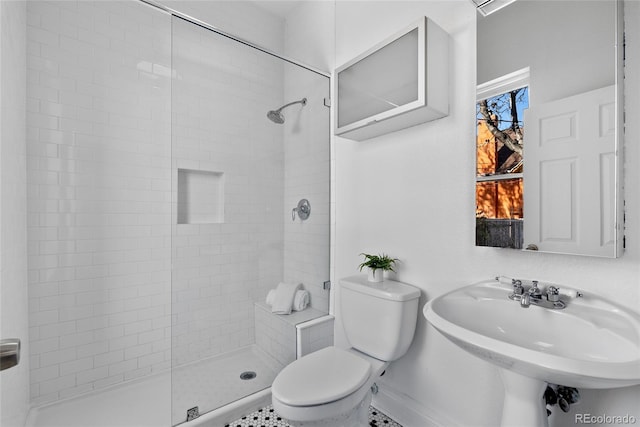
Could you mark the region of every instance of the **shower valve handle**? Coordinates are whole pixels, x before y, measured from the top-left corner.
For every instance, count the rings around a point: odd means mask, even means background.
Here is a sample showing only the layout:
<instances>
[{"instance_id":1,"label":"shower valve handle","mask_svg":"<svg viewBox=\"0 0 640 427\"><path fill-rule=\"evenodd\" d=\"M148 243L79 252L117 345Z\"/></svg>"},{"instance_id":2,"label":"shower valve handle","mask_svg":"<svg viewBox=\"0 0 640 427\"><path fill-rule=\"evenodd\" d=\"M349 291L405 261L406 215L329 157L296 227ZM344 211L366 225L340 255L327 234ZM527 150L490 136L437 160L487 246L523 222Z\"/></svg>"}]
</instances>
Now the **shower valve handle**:
<instances>
[{"instance_id":1,"label":"shower valve handle","mask_svg":"<svg viewBox=\"0 0 640 427\"><path fill-rule=\"evenodd\" d=\"M311 210L310 204L307 199L302 199L298 202L297 207L292 209L292 221L295 221L295 217L296 213L301 220L305 220L309 218Z\"/></svg>"}]
</instances>

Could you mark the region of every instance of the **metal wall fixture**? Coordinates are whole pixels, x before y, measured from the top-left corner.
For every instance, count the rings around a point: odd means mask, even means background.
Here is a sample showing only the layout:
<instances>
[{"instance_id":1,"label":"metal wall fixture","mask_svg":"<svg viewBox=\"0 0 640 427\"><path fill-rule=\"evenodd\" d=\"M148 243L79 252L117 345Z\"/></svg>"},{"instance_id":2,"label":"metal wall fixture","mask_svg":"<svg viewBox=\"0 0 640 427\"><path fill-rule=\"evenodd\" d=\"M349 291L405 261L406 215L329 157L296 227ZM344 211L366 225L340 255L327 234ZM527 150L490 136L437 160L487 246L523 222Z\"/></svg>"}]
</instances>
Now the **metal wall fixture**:
<instances>
[{"instance_id":1,"label":"metal wall fixture","mask_svg":"<svg viewBox=\"0 0 640 427\"><path fill-rule=\"evenodd\" d=\"M292 209L292 221L295 221L296 213L300 219L304 221L309 218L311 210L310 204L307 199L302 199L298 202L297 207Z\"/></svg>"},{"instance_id":2,"label":"metal wall fixture","mask_svg":"<svg viewBox=\"0 0 640 427\"><path fill-rule=\"evenodd\" d=\"M0 340L0 371L10 368L14 366L18 365L20 358L20 354L21 344L19 339L15 338L7 339Z\"/></svg>"},{"instance_id":3,"label":"metal wall fixture","mask_svg":"<svg viewBox=\"0 0 640 427\"><path fill-rule=\"evenodd\" d=\"M307 98L305 97L298 101L290 102L275 110L268 111L267 118L273 122L277 124L282 124L286 121L282 113L282 110L290 106L297 104L302 104L304 107L307 103Z\"/></svg>"}]
</instances>

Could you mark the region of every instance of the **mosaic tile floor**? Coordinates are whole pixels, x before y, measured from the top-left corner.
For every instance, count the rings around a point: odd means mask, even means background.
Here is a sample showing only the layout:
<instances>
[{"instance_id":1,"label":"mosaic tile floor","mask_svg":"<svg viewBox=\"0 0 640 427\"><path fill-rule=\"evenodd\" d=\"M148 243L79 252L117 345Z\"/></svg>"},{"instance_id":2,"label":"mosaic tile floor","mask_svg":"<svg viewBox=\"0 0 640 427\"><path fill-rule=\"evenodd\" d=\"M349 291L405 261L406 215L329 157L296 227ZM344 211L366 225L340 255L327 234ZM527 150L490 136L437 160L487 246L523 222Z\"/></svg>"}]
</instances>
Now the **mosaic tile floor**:
<instances>
[{"instance_id":1,"label":"mosaic tile floor","mask_svg":"<svg viewBox=\"0 0 640 427\"><path fill-rule=\"evenodd\" d=\"M290 425L275 413L271 405L269 405L237 420L224 426L227 427L290 427ZM370 405L369 410L369 426L374 427L402 427L401 425Z\"/></svg>"}]
</instances>

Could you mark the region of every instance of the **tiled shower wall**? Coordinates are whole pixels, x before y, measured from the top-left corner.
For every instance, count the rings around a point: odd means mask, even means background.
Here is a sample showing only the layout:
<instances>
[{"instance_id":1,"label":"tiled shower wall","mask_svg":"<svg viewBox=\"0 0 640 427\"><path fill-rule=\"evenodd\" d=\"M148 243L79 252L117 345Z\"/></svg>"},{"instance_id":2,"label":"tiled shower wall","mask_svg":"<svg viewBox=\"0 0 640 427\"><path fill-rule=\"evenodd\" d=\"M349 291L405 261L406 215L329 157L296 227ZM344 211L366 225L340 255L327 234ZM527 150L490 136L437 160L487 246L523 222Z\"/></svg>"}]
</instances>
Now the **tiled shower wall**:
<instances>
[{"instance_id":1,"label":"tiled shower wall","mask_svg":"<svg viewBox=\"0 0 640 427\"><path fill-rule=\"evenodd\" d=\"M253 301L264 299L268 288L275 286L283 278L284 157L281 128L266 119L266 112L281 105L283 94L282 61L182 20L173 19L173 66L177 75L173 87L173 141L174 183L178 179L176 170L194 171L225 195L217 201L221 206L208 205L214 211L223 213L223 220L217 215L190 223L175 222L173 248L173 363L179 365L255 343ZM187 199L176 193L174 200L178 205L176 213L190 209Z\"/></svg>"},{"instance_id":2,"label":"tiled shower wall","mask_svg":"<svg viewBox=\"0 0 640 427\"><path fill-rule=\"evenodd\" d=\"M28 2L27 150L31 387L32 403L53 401L255 343L253 301L264 301L267 291L282 280L300 281L312 292L312 306L326 311L326 292L320 289L328 273L328 213L328 185L323 176L328 174L328 112L321 101L329 92L327 79L199 28L134 1ZM178 210L184 200L177 192L190 187L177 181L180 174L213 185L223 195L213 217ZM285 127L267 121L266 114L301 93L313 102L303 110L290 108ZM290 210L301 196L310 199L313 209L312 218L303 224L290 222ZM187 209L207 209L217 202L214 198L195 208L187 200Z\"/></svg>"},{"instance_id":3,"label":"tiled shower wall","mask_svg":"<svg viewBox=\"0 0 640 427\"><path fill-rule=\"evenodd\" d=\"M75 1L47 2L29 1L27 34L28 72L27 96L29 307L31 351L31 396L35 403L59 399L168 368L170 364L171 171L170 153L170 17L137 2Z\"/></svg>"}]
</instances>

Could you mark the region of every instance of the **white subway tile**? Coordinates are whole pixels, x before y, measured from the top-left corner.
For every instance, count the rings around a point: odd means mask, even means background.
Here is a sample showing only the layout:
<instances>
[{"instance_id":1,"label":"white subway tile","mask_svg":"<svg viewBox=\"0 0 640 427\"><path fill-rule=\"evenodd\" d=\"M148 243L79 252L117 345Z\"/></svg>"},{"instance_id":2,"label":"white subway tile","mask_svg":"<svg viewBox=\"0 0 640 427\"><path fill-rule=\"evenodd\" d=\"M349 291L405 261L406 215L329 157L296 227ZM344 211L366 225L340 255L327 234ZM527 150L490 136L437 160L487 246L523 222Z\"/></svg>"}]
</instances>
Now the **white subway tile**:
<instances>
[{"instance_id":1,"label":"white subway tile","mask_svg":"<svg viewBox=\"0 0 640 427\"><path fill-rule=\"evenodd\" d=\"M134 359L151 354L153 352L153 348L151 344L142 344L135 346L129 347L125 349L125 360Z\"/></svg>"},{"instance_id":2,"label":"white subway tile","mask_svg":"<svg viewBox=\"0 0 640 427\"><path fill-rule=\"evenodd\" d=\"M57 350L59 349L59 337L53 337L51 338L44 338L37 340L30 340L30 350L32 355L39 355L39 354Z\"/></svg>"},{"instance_id":3,"label":"white subway tile","mask_svg":"<svg viewBox=\"0 0 640 427\"><path fill-rule=\"evenodd\" d=\"M124 350L120 349L116 350L94 356L94 366L96 367L109 366L124 361Z\"/></svg>"},{"instance_id":4,"label":"white subway tile","mask_svg":"<svg viewBox=\"0 0 640 427\"><path fill-rule=\"evenodd\" d=\"M61 322L72 321L70 320L78 321L76 324L76 330L81 330L80 327L81 325L84 331L88 322L89 321L85 320L93 316L93 308L88 305L83 306L79 306L67 307L60 308L59 313L59 319Z\"/></svg>"},{"instance_id":5,"label":"white subway tile","mask_svg":"<svg viewBox=\"0 0 640 427\"><path fill-rule=\"evenodd\" d=\"M36 384L40 383L44 381L52 380L59 377L59 365L48 366L48 367L33 369L30 370L30 381L32 384Z\"/></svg>"},{"instance_id":6,"label":"white subway tile","mask_svg":"<svg viewBox=\"0 0 640 427\"><path fill-rule=\"evenodd\" d=\"M126 361L110 364L109 367L109 375L111 376L128 372L130 372L138 368L137 362L138 363L137 359L124 360Z\"/></svg>"},{"instance_id":7,"label":"white subway tile","mask_svg":"<svg viewBox=\"0 0 640 427\"><path fill-rule=\"evenodd\" d=\"M77 357L82 358L88 357L90 356L94 356L108 352L108 342L104 341L98 342L92 342L88 344L82 345L77 346Z\"/></svg>"},{"instance_id":8,"label":"white subway tile","mask_svg":"<svg viewBox=\"0 0 640 427\"><path fill-rule=\"evenodd\" d=\"M75 360L77 356L76 348L69 348L67 349L56 350L48 352L44 352L40 354L40 366L43 367L57 365L66 361Z\"/></svg>"},{"instance_id":9,"label":"white subway tile","mask_svg":"<svg viewBox=\"0 0 640 427\"><path fill-rule=\"evenodd\" d=\"M53 379L45 381L42 381L38 383L40 395L45 396L51 393L56 393L62 390L70 388L75 386L75 375L66 375L68 376L63 376Z\"/></svg>"},{"instance_id":10,"label":"white subway tile","mask_svg":"<svg viewBox=\"0 0 640 427\"><path fill-rule=\"evenodd\" d=\"M62 363L60 365L60 375L64 376L87 370L93 368L93 358L89 357Z\"/></svg>"},{"instance_id":11,"label":"white subway tile","mask_svg":"<svg viewBox=\"0 0 640 427\"><path fill-rule=\"evenodd\" d=\"M76 375L76 381L78 385L88 384L96 382L97 380L101 380L107 378L109 374L107 366L103 366L101 367L97 367L93 369L90 369L79 372Z\"/></svg>"},{"instance_id":12,"label":"white subway tile","mask_svg":"<svg viewBox=\"0 0 640 427\"><path fill-rule=\"evenodd\" d=\"M67 348L72 347L76 348L82 345L85 345L92 342L93 336L92 332L84 332L82 333L74 333L66 335L60 336L60 348Z\"/></svg>"},{"instance_id":13,"label":"white subway tile","mask_svg":"<svg viewBox=\"0 0 640 427\"><path fill-rule=\"evenodd\" d=\"M110 351L120 350L128 348L134 346L138 344L138 335L129 335L109 340L109 345Z\"/></svg>"},{"instance_id":14,"label":"white subway tile","mask_svg":"<svg viewBox=\"0 0 640 427\"><path fill-rule=\"evenodd\" d=\"M149 319L140 321L130 322L124 325L124 331L125 335L138 334L151 331L153 326L153 322Z\"/></svg>"}]
</instances>

